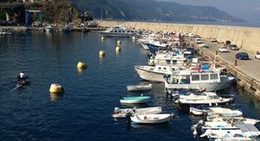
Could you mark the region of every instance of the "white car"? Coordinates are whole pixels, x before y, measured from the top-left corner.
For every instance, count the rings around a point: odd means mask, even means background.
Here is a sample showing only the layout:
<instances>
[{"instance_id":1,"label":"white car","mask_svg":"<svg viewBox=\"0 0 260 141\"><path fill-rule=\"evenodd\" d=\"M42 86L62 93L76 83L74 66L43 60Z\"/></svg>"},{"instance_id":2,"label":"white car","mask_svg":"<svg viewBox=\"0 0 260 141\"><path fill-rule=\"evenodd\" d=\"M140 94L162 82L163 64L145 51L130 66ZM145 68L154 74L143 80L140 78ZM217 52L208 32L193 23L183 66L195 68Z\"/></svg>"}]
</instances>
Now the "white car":
<instances>
[{"instance_id":1,"label":"white car","mask_svg":"<svg viewBox=\"0 0 260 141\"><path fill-rule=\"evenodd\" d=\"M201 44L202 43L201 38L195 38L195 42L198 44Z\"/></svg>"},{"instance_id":2,"label":"white car","mask_svg":"<svg viewBox=\"0 0 260 141\"><path fill-rule=\"evenodd\" d=\"M210 42L217 42L217 39L215 38L210 38Z\"/></svg>"},{"instance_id":3,"label":"white car","mask_svg":"<svg viewBox=\"0 0 260 141\"><path fill-rule=\"evenodd\" d=\"M258 51L256 51L255 55L255 59L260 59L260 52Z\"/></svg>"},{"instance_id":4,"label":"white car","mask_svg":"<svg viewBox=\"0 0 260 141\"><path fill-rule=\"evenodd\" d=\"M229 52L228 47L226 46L222 46L217 50L220 50L218 51L222 53L225 52Z\"/></svg>"}]
</instances>

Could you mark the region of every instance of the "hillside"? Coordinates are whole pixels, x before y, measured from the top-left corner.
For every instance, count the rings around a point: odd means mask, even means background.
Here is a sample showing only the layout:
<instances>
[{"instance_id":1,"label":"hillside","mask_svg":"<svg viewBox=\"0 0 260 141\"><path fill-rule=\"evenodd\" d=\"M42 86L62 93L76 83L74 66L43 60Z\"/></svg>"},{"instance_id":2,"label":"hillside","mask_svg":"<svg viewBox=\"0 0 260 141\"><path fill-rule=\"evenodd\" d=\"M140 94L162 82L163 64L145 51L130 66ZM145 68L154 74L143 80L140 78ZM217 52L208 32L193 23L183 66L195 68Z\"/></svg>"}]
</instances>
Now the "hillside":
<instances>
[{"instance_id":1,"label":"hillside","mask_svg":"<svg viewBox=\"0 0 260 141\"><path fill-rule=\"evenodd\" d=\"M44 23L45 23L66 24L71 22L75 23L80 24L84 17L85 20L90 20L94 19L89 15L85 15L85 17L78 8L78 7L74 5L71 1L67 0L55 0L51 1L42 2L26 3L0 3L0 7L4 7L0 9L0 20L5 20L5 12L7 11L9 15L10 21L17 23L22 26L25 22L25 18L24 20L25 14L25 10L41 10L43 14L42 17ZM36 13L30 13L28 17L29 23L30 24L35 21L39 21L39 15Z\"/></svg>"},{"instance_id":2,"label":"hillside","mask_svg":"<svg viewBox=\"0 0 260 141\"><path fill-rule=\"evenodd\" d=\"M237 22L241 22L245 20L234 17L227 13L217 9L213 7L199 6L192 6L180 4L173 2L161 2L150 0L71 0L74 4L78 6L81 11L87 11L91 13L94 18L98 18L119 20L123 20L156 21L195 21L199 22L208 21L218 21Z\"/></svg>"}]
</instances>

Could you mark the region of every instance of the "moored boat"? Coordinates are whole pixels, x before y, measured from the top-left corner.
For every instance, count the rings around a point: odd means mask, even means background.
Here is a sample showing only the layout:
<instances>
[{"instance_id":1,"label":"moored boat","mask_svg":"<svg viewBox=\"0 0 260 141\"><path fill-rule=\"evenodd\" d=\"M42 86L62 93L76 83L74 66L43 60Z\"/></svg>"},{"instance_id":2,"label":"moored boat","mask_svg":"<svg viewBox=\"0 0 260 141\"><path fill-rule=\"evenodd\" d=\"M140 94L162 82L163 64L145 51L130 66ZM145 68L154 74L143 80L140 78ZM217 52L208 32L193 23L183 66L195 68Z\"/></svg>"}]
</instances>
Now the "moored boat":
<instances>
[{"instance_id":1,"label":"moored boat","mask_svg":"<svg viewBox=\"0 0 260 141\"><path fill-rule=\"evenodd\" d=\"M133 104L148 103L151 99L151 97L150 96L146 96L140 95L142 96L128 96L120 97L120 103L123 104Z\"/></svg>"},{"instance_id":2,"label":"moored boat","mask_svg":"<svg viewBox=\"0 0 260 141\"><path fill-rule=\"evenodd\" d=\"M243 114L240 110L227 108L219 107L208 107L208 109L201 109L193 107L190 107L190 113L194 115L201 116L205 114L206 114L208 119L210 118L223 117L233 117L242 116Z\"/></svg>"},{"instance_id":3,"label":"moored boat","mask_svg":"<svg viewBox=\"0 0 260 141\"><path fill-rule=\"evenodd\" d=\"M142 78L144 80L155 82L164 82L164 78L162 78L166 75L170 75L174 73L175 68L172 68L172 66L162 65L151 66L149 65L136 65L138 66L134 66L134 67L140 78Z\"/></svg>"},{"instance_id":4,"label":"moored boat","mask_svg":"<svg viewBox=\"0 0 260 141\"><path fill-rule=\"evenodd\" d=\"M205 90L208 91L215 91L222 90L229 87L231 83L235 82L235 78L231 76L225 75L221 75L221 70L216 68L211 70L212 69L203 69L199 68L201 69L194 69L190 71L179 71L179 73L174 74L164 77L165 87L165 88L170 89L196 89L199 87L207 89Z\"/></svg>"},{"instance_id":5,"label":"moored boat","mask_svg":"<svg viewBox=\"0 0 260 141\"><path fill-rule=\"evenodd\" d=\"M131 116L131 121L135 123L142 124L153 124L166 123L170 121L173 115L171 114L139 114L141 115L137 115Z\"/></svg>"},{"instance_id":6,"label":"moored boat","mask_svg":"<svg viewBox=\"0 0 260 141\"><path fill-rule=\"evenodd\" d=\"M108 37L130 37L137 32L135 31L137 30L126 28L125 26L121 25L113 27L112 27L105 30L106 31L102 31L98 32L103 36Z\"/></svg>"},{"instance_id":7,"label":"moored boat","mask_svg":"<svg viewBox=\"0 0 260 141\"><path fill-rule=\"evenodd\" d=\"M151 90L152 88L152 84L146 84L148 85L141 84L139 85L128 85L127 88L128 91L142 91Z\"/></svg>"},{"instance_id":8,"label":"moored boat","mask_svg":"<svg viewBox=\"0 0 260 141\"><path fill-rule=\"evenodd\" d=\"M206 105L210 105L208 106L214 105L218 106L216 105L226 104L234 102L234 98L233 97L225 98L218 96L216 93L212 92L202 92L204 93L197 94L191 93L191 94L186 96L182 96L182 97L175 101L181 109L186 109L192 107L190 106Z\"/></svg>"},{"instance_id":9,"label":"moored boat","mask_svg":"<svg viewBox=\"0 0 260 141\"><path fill-rule=\"evenodd\" d=\"M113 118L126 118L126 115L129 114L133 115L146 114L157 114L162 112L162 107L154 107L138 108L131 108L121 109L117 107L115 107L114 112L112 115Z\"/></svg>"}]
</instances>

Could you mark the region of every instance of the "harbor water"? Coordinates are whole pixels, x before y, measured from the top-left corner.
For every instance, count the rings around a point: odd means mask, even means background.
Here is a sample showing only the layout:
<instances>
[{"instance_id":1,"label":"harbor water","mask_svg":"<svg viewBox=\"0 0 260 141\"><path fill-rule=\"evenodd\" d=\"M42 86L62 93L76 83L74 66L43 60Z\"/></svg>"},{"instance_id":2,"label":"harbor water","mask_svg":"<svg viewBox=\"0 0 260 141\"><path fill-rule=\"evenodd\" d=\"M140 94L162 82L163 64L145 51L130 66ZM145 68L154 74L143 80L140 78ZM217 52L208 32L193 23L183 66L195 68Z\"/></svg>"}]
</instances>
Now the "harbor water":
<instances>
[{"instance_id":1,"label":"harbor water","mask_svg":"<svg viewBox=\"0 0 260 141\"><path fill-rule=\"evenodd\" d=\"M140 83L149 84L150 82L142 81L134 70L134 65L147 64L147 51L143 50L138 43L129 38L106 38L101 42L99 33L84 33L80 32L62 33L22 32L6 36L4 35L0 36L0 135L0 141L7 141L95 141L104 141L109 140L113 141L124 140L134 141L141 140L183 141L202 140L193 137L191 127L199 118L182 112L178 110L173 102L166 97L163 83L153 83L153 89L148 92L143 92L144 95L148 95L152 97L152 102L147 105L140 106L162 106L164 113L173 113L175 115L169 124L157 125L134 125L127 127L126 120L116 120L110 117L115 107L127 107L119 104L119 96L134 95L140 95L140 93L127 92L126 86ZM245 117L260 119L260 103L234 85L224 92L235 95L235 104L239 105ZM16 89L16 75L22 71L26 72L29 76L30 84ZM65 92L62 94L49 94L49 88L54 82L63 86ZM77 70L77 63L80 61L87 63L87 68L82 70ZM121 52L116 52L117 40L121 40ZM105 51L105 56L100 58L99 54L100 49Z\"/></svg>"}]
</instances>

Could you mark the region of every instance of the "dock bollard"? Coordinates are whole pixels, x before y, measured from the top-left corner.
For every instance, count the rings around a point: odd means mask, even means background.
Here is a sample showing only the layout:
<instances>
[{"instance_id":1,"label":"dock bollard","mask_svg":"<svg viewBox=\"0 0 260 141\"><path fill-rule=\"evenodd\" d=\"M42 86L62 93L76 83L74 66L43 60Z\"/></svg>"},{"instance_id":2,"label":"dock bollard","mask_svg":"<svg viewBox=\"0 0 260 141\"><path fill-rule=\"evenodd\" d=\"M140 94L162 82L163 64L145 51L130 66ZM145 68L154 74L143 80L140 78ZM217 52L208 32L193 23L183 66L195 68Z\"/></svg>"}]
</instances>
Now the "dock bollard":
<instances>
[{"instance_id":1,"label":"dock bollard","mask_svg":"<svg viewBox=\"0 0 260 141\"><path fill-rule=\"evenodd\" d=\"M235 59L235 64L233 65L237 66L237 59Z\"/></svg>"}]
</instances>

